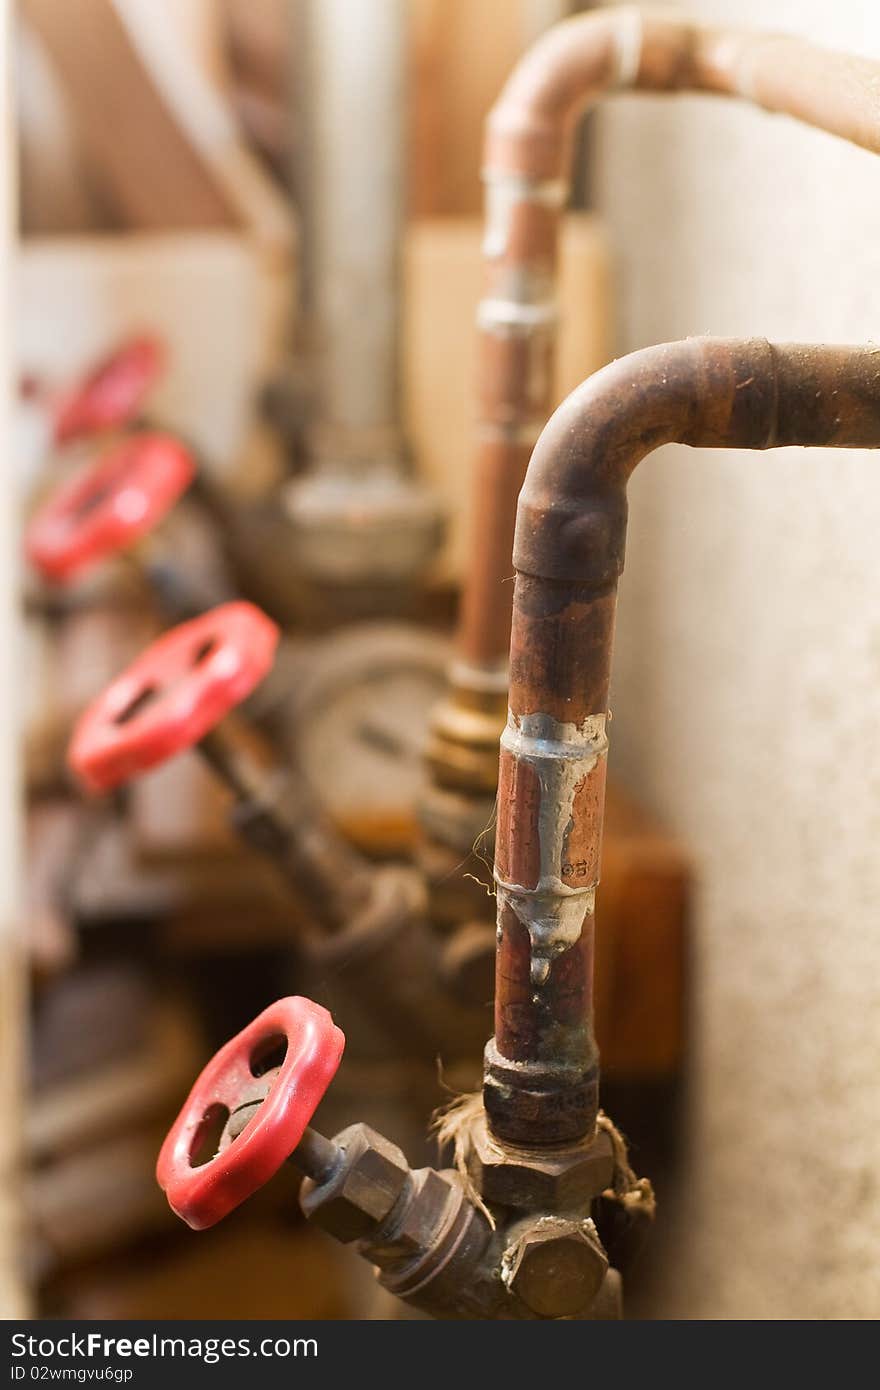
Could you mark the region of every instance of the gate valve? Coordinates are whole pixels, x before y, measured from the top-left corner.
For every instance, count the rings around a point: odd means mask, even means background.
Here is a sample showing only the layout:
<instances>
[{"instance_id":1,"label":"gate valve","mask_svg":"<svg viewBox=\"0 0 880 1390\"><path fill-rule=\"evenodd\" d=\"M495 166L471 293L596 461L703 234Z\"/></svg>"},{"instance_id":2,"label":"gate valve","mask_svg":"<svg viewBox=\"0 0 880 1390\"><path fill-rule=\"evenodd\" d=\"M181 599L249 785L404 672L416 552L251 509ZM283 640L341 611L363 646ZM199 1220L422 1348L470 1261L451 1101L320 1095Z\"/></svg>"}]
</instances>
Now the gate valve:
<instances>
[{"instance_id":1,"label":"gate valve","mask_svg":"<svg viewBox=\"0 0 880 1390\"><path fill-rule=\"evenodd\" d=\"M276 624L257 607L244 600L220 606L167 632L150 646L87 707L75 727L68 750L68 764L78 781L91 793L107 792L193 747L236 798L231 816L234 828L255 849L273 860L293 893L319 927L331 934L343 934L353 916L356 927L379 912L387 935L391 921L409 922L414 902L421 907L420 879L414 886L413 870L373 871L328 823L296 769L273 768L269 751L248 721L229 717L270 672L280 635Z\"/></svg>"},{"instance_id":2,"label":"gate valve","mask_svg":"<svg viewBox=\"0 0 880 1390\"><path fill-rule=\"evenodd\" d=\"M238 704L247 697L271 667L279 635L277 626L260 610L243 600L220 606L165 633L108 686L77 721L68 752L68 764L80 782L91 792L106 792L197 744L227 766L229 759L224 739L214 728Z\"/></svg>"},{"instance_id":3,"label":"gate valve","mask_svg":"<svg viewBox=\"0 0 880 1390\"><path fill-rule=\"evenodd\" d=\"M166 359L165 347L157 337L145 334L134 337L123 343L101 361L79 382L61 394L52 411L54 444L61 446L128 424L137 417L150 390L163 371Z\"/></svg>"},{"instance_id":4,"label":"gate valve","mask_svg":"<svg viewBox=\"0 0 880 1390\"><path fill-rule=\"evenodd\" d=\"M297 906L297 918L313 963L327 976L343 970L346 987L380 1003L382 1026L429 1056L477 1047L484 1019L450 994L443 977L440 942L429 923L424 879L409 864L368 863L331 825L297 767L275 768L269 750L250 719L234 717L233 710L269 674L280 633L272 620L249 602L240 601L219 607L164 634L139 657L81 714L68 748L68 764L78 781L91 793L107 792L192 747L233 794L232 827L253 849L273 862Z\"/></svg>"},{"instance_id":5,"label":"gate valve","mask_svg":"<svg viewBox=\"0 0 880 1390\"><path fill-rule=\"evenodd\" d=\"M489 1222L464 1199L463 1187L430 1169L412 1172L401 1150L365 1125L354 1124L329 1140L308 1125L341 1061L345 1039L326 1009L304 997L288 997L271 1005L215 1055L200 1074L161 1148L155 1173L173 1211L196 1230L213 1226L271 1179L288 1159L305 1177L299 1201L306 1215L342 1242L360 1241L366 1258L395 1273L427 1258L446 1274L450 1220L456 1236L464 1235L473 1223L472 1239L452 1243L477 1254L489 1240Z\"/></svg>"},{"instance_id":6,"label":"gate valve","mask_svg":"<svg viewBox=\"0 0 880 1390\"><path fill-rule=\"evenodd\" d=\"M126 341L99 363L79 382L58 393L43 390L40 383L26 383L28 397L47 397L51 436L42 447L67 445L101 434L131 426L157 434L170 433L164 423L143 410L150 391L165 369L167 354L165 344L155 335L141 334ZM236 572L233 552L230 548L230 533L239 519L234 505L227 500L222 487L215 484L205 469L193 467L186 487L216 534L226 566ZM179 604L171 616L173 622L198 610L191 604ZM169 582L164 572L153 577L159 582Z\"/></svg>"},{"instance_id":7,"label":"gate valve","mask_svg":"<svg viewBox=\"0 0 880 1390\"><path fill-rule=\"evenodd\" d=\"M274 1176L289 1157L306 1172L320 1175L332 1167L337 1155L336 1147L308 1126L339 1065L346 1041L325 1008L303 997L288 997L275 1002L218 1052L200 1074L160 1151L156 1177L175 1213L194 1229L204 1229L217 1223Z\"/></svg>"},{"instance_id":8,"label":"gate valve","mask_svg":"<svg viewBox=\"0 0 880 1390\"><path fill-rule=\"evenodd\" d=\"M193 747L234 795L232 826L254 848L274 861L297 899L320 926L332 932L344 930L354 905L370 898L369 869L325 821L299 774L273 767L270 752L248 719L231 718L234 708L247 699L271 670L280 635L277 625L254 604L241 600L221 605L168 631L151 645L88 706L74 728L66 759L77 780L91 793L107 792Z\"/></svg>"},{"instance_id":9,"label":"gate valve","mask_svg":"<svg viewBox=\"0 0 880 1390\"><path fill-rule=\"evenodd\" d=\"M100 562L131 547L156 528L193 481L196 466L190 451L171 435L151 431L131 435L83 467L55 490L29 521L25 534L25 550L28 559L44 578L55 583L69 583Z\"/></svg>"},{"instance_id":10,"label":"gate valve","mask_svg":"<svg viewBox=\"0 0 880 1390\"><path fill-rule=\"evenodd\" d=\"M343 1243L352 1245L372 1265L385 1289L436 1317L473 1319L612 1318L619 1316L619 1277L612 1271L591 1219L573 1212L562 1217L537 1210L531 1215L496 1205L490 1217L474 1186L456 1170L412 1169L398 1146L363 1123L354 1123L330 1139L310 1127L310 1120L336 1072L344 1049L344 1035L324 1008L302 996L278 1000L221 1049L200 1074L160 1151L156 1178L174 1212L196 1231L215 1225L271 1179L287 1160L303 1176L298 1203L307 1219Z\"/></svg>"}]
</instances>

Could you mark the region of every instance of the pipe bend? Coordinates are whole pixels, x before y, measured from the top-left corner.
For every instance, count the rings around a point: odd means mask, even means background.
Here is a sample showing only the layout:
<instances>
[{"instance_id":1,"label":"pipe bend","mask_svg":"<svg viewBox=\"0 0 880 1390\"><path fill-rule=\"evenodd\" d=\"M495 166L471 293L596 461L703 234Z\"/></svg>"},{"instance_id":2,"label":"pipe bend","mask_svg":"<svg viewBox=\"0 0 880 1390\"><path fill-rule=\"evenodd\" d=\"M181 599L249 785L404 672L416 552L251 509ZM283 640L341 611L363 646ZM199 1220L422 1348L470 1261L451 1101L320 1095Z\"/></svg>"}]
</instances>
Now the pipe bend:
<instances>
[{"instance_id":1,"label":"pipe bend","mask_svg":"<svg viewBox=\"0 0 880 1390\"><path fill-rule=\"evenodd\" d=\"M536 442L519 500L514 543L514 568L521 574L580 583L598 589L612 585L623 568L626 526L626 483L639 461L662 444L759 449L788 445L880 447L880 349L872 346L772 345L763 339L693 338L639 350L606 366L574 390L558 408Z\"/></svg>"},{"instance_id":2,"label":"pipe bend","mask_svg":"<svg viewBox=\"0 0 880 1390\"><path fill-rule=\"evenodd\" d=\"M578 117L611 90L641 86L640 73L646 52L650 58L645 86L671 90L692 84L695 26L673 15L648 14L629 6L580 14L554 25L518 62L489 113L485 134L485 164L489 171L513 173L535 179L555 179L567 176L570 137Z\"/></svg>"},{"instance_id":3,"label":"pipe bend","mask_svg":"<svg viewBox=\"0 0 880 1390\"><path fill-rule=\"evenodd\" d=\"M567 173L570 137L579 115L613 90L672 91L686 90L740 97L769 111L784 113L873 151L880 152L880 66L874 61L829 50L793 36L707 26L673 14L627 6L575 16L553 27L518 63L489 114L486 132L485 160L488 171L541 180L563 178Z\"/></svg>"},{"instance_id":4,"label":"pipe bend","mask_svg":"<svg viewBox=\"0 0 880 1390\"><path fill-rule=\"evenodd\" d=\"M801 38L706 26L653 10L625 7L593 10L555 26L519 61L488 117L483 168L486 186L483 293L479 311L479 436L473 486L474 533L482 542L470 551L455 647L462 664L473 669L496 671L507 654L512 593L508 580L516 493L522 483L530 450L551 412L558 327L558 240L572 161L571 138L578 115L612 91L701 92L742 98L768 111L781 113L880 153L880 62L826 50ZM622 524L619 514L602 527L620 537ZM621 554L610 559L608 573L618 572Z\"/></svg>"}]
</instances>

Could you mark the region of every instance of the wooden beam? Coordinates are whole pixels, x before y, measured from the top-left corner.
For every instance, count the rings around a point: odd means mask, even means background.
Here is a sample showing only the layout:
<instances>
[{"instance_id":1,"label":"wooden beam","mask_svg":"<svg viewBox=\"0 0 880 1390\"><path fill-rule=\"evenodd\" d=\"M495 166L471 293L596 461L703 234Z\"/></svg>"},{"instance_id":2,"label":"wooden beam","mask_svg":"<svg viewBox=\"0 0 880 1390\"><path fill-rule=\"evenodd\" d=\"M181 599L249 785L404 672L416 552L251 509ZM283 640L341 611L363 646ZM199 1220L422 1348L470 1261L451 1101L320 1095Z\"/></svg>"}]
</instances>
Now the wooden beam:
<instances>
[{"instance_id":1,"label":"wooden beam","mask_svg":"<svg viewBox=\"0 0 880 1390\"><path fill-rule=\"evenodd\" d=\"M289 249L292 229L286 202L237 135L233 120L220 94L207 78L203 62L189 59L179 27L171 24L168 10L136 4L118 10L111 0L83 0L75 5L52 0L22 0L22 14L42 40L68 97L87 158L123 221L142 229L213 227L247 229L263 243Z\"/></svg>"}]
</instances>

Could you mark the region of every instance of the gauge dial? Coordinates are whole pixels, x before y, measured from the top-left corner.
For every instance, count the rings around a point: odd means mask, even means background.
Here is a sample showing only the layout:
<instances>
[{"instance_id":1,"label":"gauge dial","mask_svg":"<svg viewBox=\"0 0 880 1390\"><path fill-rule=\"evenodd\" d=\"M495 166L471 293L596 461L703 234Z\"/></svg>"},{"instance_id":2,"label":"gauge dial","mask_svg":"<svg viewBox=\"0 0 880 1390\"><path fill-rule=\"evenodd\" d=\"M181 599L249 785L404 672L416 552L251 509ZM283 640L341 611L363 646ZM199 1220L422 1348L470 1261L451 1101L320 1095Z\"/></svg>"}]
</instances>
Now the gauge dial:
<instances>
[{"instance_id":1,"label":"gauge dial","mask_svg":"<svg viewBox=\"0 0 880 1390\"><path fill-rule=\"evenodd\" d=\"M425 774L423 761L430 714L444 691L449 645L444 637L400 624L363 624L309 645L307 668L301 670L290 700L290 746L333 819L350 840L373 854L396 854L411 850L416 832L416 807Z\"/></svg>"}]
</instances>

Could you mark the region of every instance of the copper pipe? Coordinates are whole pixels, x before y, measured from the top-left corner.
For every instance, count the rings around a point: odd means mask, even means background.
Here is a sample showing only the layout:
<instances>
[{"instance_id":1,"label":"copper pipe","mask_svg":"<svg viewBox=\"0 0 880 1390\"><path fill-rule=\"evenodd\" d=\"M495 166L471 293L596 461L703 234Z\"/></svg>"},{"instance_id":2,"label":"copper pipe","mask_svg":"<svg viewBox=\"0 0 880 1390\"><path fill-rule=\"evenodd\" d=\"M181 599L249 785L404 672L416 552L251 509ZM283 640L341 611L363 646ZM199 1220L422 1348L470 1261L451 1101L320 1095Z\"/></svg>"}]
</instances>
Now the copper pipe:
<instances>
[{"instance_id":1,"label":"copper pipe","mask_svg":"<svg viewBox=\"0 0 880 1390\"><path fill-rule=\"evenodd\" d=\"M607 755L606 719L617 583L623 567L627 512L626 483L637 463L660 445L674 442L699 447L765 449L782 446L880 447L880 350L872 347L772 346L763 340L693 339L638 351L604 368L575 390L555 413L537 441L520 497L514 543L515 580L510 658L510 713L501 742L496 843L497 924L495 1037L487 1047L484 1098L492 1129L509 1143L556 1143L590 1134L597 1111L598 1061L592 1025L592 957Z\"/></svg>"},{"instance_id":2,"label":"copper pipe","mask_svg":"<svg viewBox=\"0 0 880 1390\"><path fill-rule=\"evenodd\" d=\"M507 656L512 595L509 560L515 501L535 439L551 411L557 328L555 290L558 233L567 196L573 137L579 116L608 94L623 90L661 92L700 91L744 98L769 111L785 113L878 153L880 149L880 63L829 51L797 38L707 27L672 16L628 7L594 11L557 24L519 61L488 117L485 141L486 220L484 293L480 308L479 438L473 485L473 545L465 581L457 640L459 671L450 677L467 705L473 670L497 674Z\"/></svg>"}]
</instances>

